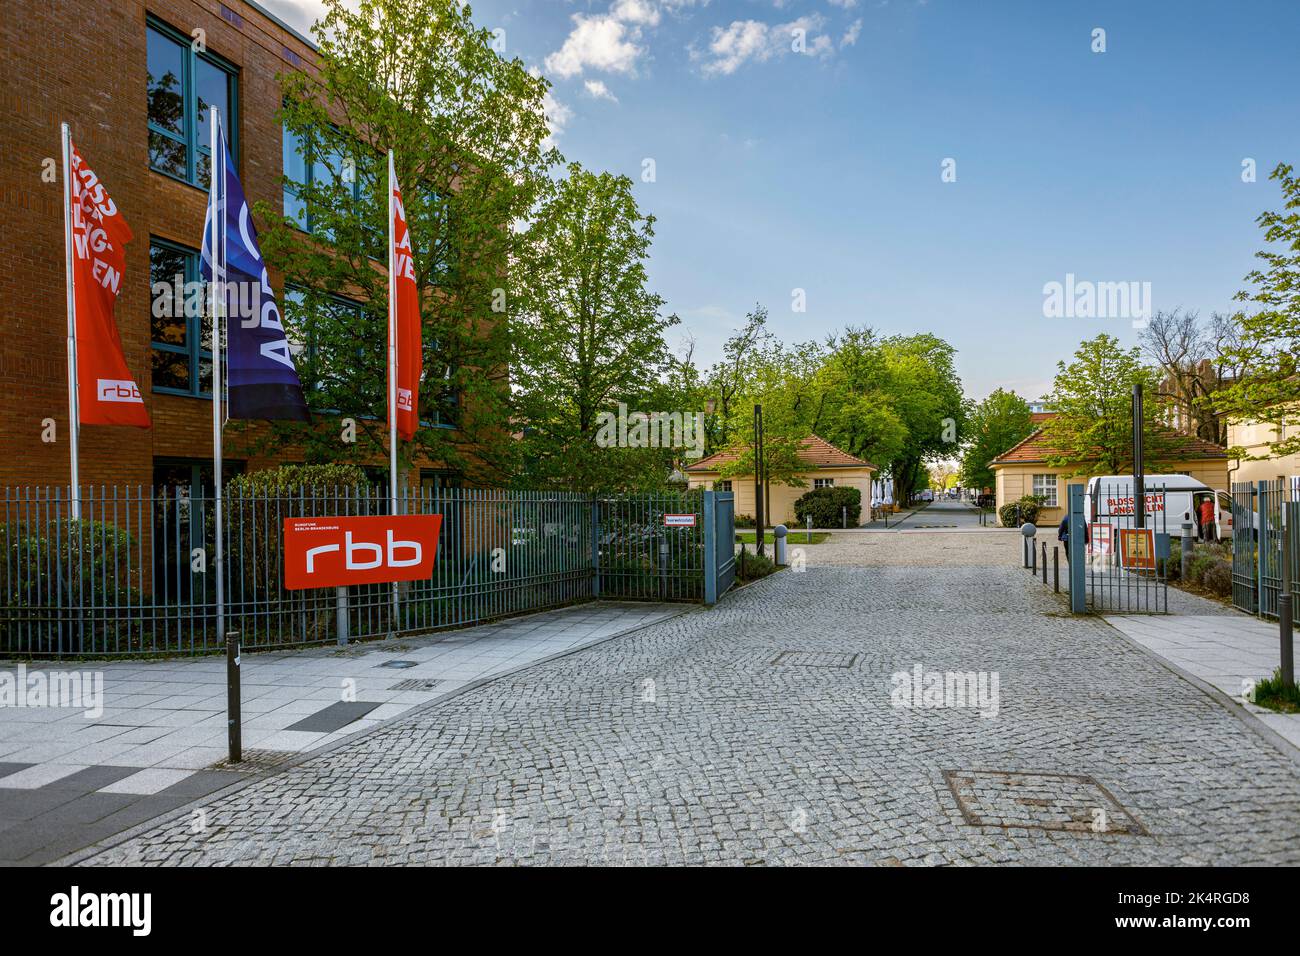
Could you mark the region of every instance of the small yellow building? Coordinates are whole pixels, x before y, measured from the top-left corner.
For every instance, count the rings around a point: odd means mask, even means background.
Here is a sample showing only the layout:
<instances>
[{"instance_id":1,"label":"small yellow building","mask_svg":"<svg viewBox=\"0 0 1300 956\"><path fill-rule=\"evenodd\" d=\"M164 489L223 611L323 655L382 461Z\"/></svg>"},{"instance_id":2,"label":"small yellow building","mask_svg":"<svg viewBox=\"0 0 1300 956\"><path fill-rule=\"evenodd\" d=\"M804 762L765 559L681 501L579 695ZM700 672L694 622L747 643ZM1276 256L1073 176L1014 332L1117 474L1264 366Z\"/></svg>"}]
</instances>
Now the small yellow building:
<instances>
[{"instance_id":1,"label":"small yellow building","mask_svg":"<svg viewBox=\"0 0 1300 956\"><path fill-rule=\"evenodd\" d=\"M996 505L998 509L1027 495L1042 495L1048 502L1040 509L1039 525L1057 525L1065 515L1068 502L1067 486L1071 483L1086 483L1089 475L1079 475L1077 466L1049 466L1046 461L1058 454L1046 441L1043 425L1053 413L1037 413L1032 418L1039 426L1033 433L989 464L996 476ZM1225 449L1215 444L1189 436L1177 436L1179 452L1167 471L1194 477L1215 490L1228 490L1229 462Z\"/></svg>"},{"instance_id":2,"label":"small yellow building","mask_svg":"<svg viewBox=\"0 0 1300 956\"><path fill-rule=\"evenodd\" d=\"M1249 456L1269 456L1268 443L1281 441L1295 436L1295 426L1288 426L1285 421L1280 423L1272 422L1247 421L1239 423L1230 423L1228 429L1228 442L1230 446L1244 448ZM1300 452L1284 456L1264 457L1256 460L1238 459L1231 471L1232 483L1273 480L1281 476L1292 476L1300 474Z\"/></svg>"},{"instance_id":3,"label":"small yellow building","mask_svg":"<svg viewBox=\"0 0 1300 956\"><path fill-rule=\"evenodd\" d=\"M872 476L877 470L875 466L840 449L816 435L810 435L800 442L799 458L808 468L797 476L804 482L804 488L769 482L770 511L764 515L769 525L795 523L795 500L811 489L825 487L854 487L860 490L862 498L862 518L866 519L870 514ZM707 457L684 467L690 489L733 491L736 497L735 513L753 518L756 514L755 482L753 475L722 478L719 470L740 458L739 450L729 449Z\"/></svg>"}]
</instances>

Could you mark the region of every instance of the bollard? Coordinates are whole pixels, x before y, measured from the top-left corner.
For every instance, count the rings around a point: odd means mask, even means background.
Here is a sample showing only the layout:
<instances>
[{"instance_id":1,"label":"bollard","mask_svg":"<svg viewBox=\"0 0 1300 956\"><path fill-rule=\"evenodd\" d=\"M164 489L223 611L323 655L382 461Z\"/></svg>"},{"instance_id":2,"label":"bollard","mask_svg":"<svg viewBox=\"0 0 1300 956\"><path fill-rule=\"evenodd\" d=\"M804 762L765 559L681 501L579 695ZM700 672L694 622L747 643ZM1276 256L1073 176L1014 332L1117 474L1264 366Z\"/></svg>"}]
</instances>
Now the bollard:
<instances>
[{"instance_id":1,"label":"bollard","mask_svg":"<svg viewBox=\"0 0 1300 956\"><path fill-rule=\"evenodd\" d=\"M809 513L806 517L806 543L811 543L811 537L812 525L811 514Z\"/></svg>"},{"instance_id":2,"label":"bollard","mask_svg":"<svg viewBox=\"0 0 1300 956\"><path fill-rule=\"evenodd\" d=\"M1055 593L1059 593L1059 546L1053 546L1053 558L1052 562L1053 574L1053 585Z\"/></svg>"},{"instance_id":3,"label":"bollard","mask_svg":"<svg viewBox=\"0 0 1300 956\"><path fill-rule=\"evenodd\" d=\"M1028 539L1025 537L1023 544L1023 566L1027 569L1029 565L1028 550L1029 550Z\"/></svg>"},{"instance_id":4,"label":"bollard","mask_svg":"<svg viewBox=\"0 0 1300 956\"><path fill-rule=\"evenodd\" d=\"M847 506L842 506L842 527L847 530Z\"/></svg>"},{"instance_id":5,"label":"bollard","mask_svg":"<svg viewBox=\"0 0 1300 956\"><path fill-rule=\"evenodd\" d=\"M228 757L230 763L240 763L242 758L240 668L241 658L238 632L229 632L226 636L228 742Z\"/></svg>"},{"instance_id":6,"label":"bollard","mask_svg":"<svg viewBox=\"0 0 1300 956\"><path fill-rule=\"evenodd\" d=\"M1047 580L1047 561L1046 542L1041 543L1042 555L1041 562L1042 560L1042 583L1046 586Z\"/></svg>"},{"instance_id":7,"label":"bollard","mask_svg":"<svg viewBox=\"0 0 1300 956\"><path fill-rule=\"evenodd\" d=\"M1181 563L1180 568L1182 581L1187 581L1189 566L1194 545L1194 539L1192 535L1192 523L1189 515L1185 513L1184 520L1182 524L1181 555Z\"/></svg>"},{"instance_id":8,"label":"bollard","mask_svg":"<svg viewBox=\"0 0 1300 956\"><path fill-rule=\"evenodd\" d=\"M787 542L788 528L783 524L778 524L774 529L773 533L774 537L774 561L777 566L787 566Z\"/></svg>"}]
</instances>

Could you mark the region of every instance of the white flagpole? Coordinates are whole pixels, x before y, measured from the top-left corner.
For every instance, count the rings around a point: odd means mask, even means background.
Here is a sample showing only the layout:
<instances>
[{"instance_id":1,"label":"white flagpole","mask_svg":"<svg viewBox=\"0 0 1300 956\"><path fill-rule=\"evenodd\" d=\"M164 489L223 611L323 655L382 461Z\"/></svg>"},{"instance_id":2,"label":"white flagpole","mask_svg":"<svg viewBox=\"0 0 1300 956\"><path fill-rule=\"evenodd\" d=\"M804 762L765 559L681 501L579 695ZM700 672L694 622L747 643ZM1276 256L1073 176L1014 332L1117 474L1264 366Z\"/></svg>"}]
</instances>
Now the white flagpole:
<instances>
[{"instance_id":1,"label":"white flagpole","mask_svg":"<svg viewBox=\"0 0 1300 956\"><path fill-rule=\"evenodd\" d=\"M70 513L72 520L79 520L81 515L79 473L79 405L77 363L75 287L74 272L74 246L72 216L71 155L70 129L67 123L61 123L62 150L63 206L65 225L65 249L68 387L71 480Z\"/></svg>"},{"instance_id":2,"label":"white flagpole","mask_svg":"<svg viewBox=\"0 0 1300 956\"><path fill-rule=\"evenodd\" d=\"M394 218L395 210L394 198L395 178L394 154L391 148L388 152L388 276L389 298L388 335L388 393L390 460L390 513L395 517L398 513L398 442L397 419L397 326L395 240ZM399 628L399 586L395 581L392 586L392 630L394 634Z\"/></svg>"}]
</instances>

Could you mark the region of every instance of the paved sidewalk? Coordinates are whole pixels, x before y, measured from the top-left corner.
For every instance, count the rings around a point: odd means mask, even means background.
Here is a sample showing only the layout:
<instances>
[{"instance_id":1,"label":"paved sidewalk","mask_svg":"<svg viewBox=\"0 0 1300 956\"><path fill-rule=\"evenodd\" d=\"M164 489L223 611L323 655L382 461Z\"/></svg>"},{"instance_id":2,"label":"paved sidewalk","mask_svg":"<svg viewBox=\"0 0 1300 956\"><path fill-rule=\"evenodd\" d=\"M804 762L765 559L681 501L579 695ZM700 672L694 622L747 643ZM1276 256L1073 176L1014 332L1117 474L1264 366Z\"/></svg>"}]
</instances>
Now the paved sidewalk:
<instances>
[{"instance_id":1,"label":"paved sidewalk","mask_svg":"<svg viewBox=\"0 0 1300 956\"><path fill-rule=\"evenodd\" d=\"M227 755L225 658L214 657L67 665L51 662L32 665L0 664L0 673L24 677L25 687L50 680L53 674L79 674L85 684L102 674L102 714L88 716L84 709L37 706L0 708L0 863L44 863L237 781L236 774L263 769L381 723L484 678L685 612L687 605L599 602L464 629L335 648L244 654L242 664L242 739L246 764L234 768L221 766Z\"/></svg>"},{"instance_id":2,"label":"paved sidewalk","mask_svg":"<svg viewBox=\"0 0 1300 956\"><path fill-rule=\"evenodd\" d=\"M1106 616L1108 622L1141 646L1223 692L1296 747L1300 749L1300 714L1280 714L1256 705L1242 698L1247 682L1270 676L1279 663L1280 650L1277 625L1240 613L1209 615L1156 615Z\"/></svg>"}]
</instances>

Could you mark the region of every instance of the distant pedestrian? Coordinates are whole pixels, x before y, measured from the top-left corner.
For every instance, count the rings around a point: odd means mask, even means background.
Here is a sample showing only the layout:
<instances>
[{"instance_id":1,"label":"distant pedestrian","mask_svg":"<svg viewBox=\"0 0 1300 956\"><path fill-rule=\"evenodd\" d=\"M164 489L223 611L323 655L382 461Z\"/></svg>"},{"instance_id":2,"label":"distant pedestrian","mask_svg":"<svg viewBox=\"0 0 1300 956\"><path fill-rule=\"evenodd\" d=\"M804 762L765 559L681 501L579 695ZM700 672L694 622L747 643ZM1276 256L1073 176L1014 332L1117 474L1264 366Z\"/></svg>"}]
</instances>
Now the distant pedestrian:
<instances>
[{"instance_id":1,"label":"distant pedestrian","mask_svg":"<svg viewBox=\"0 0 1300 956\"><path fill-rule=\"evenodd\" d=\"M1216 507L1213 499L1207 496L1200 502L1200 520L1202 537L1205 542L1213 542L1216 538Z\"/></svg>"},{"instance_id":2,"label":"distant pedestrian","mask_svg":"<svg viewBox=\"0 0 1300 956\"><path fill-rule=\"evenodd\" d=\"M1070 550L1069 545L1070 529L1070 518L1068 514L1062 520L1058 527L1058 540L1063 544L1067 563L1069 562L1069 558ZM1087 522L1083 522L1085 548L1090 541L1090 536Z\"/></svg>"}]
</instances>

